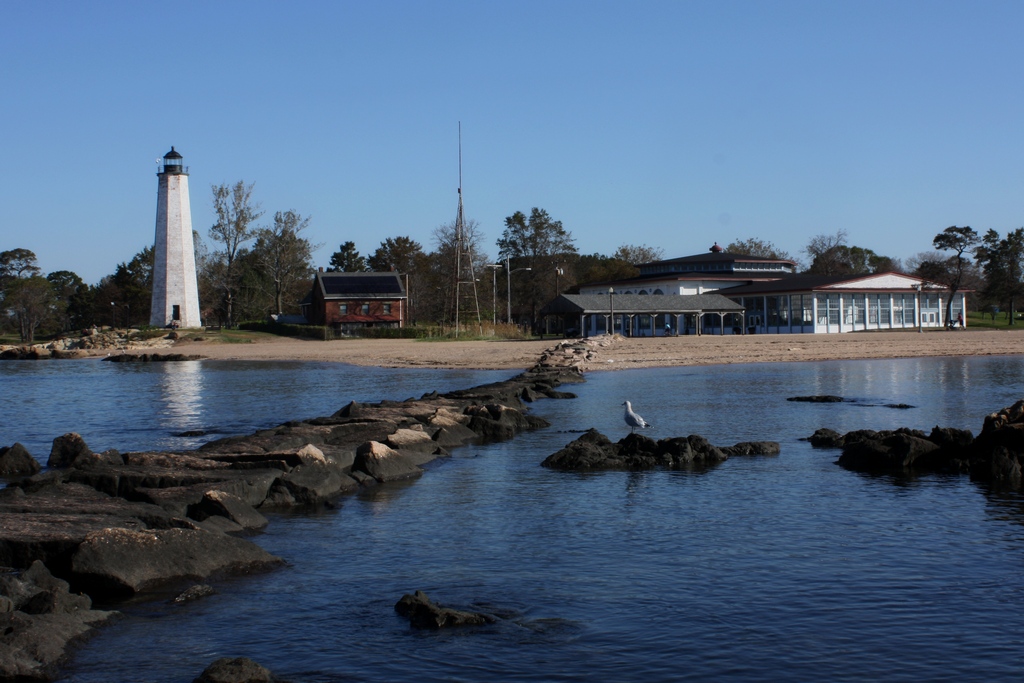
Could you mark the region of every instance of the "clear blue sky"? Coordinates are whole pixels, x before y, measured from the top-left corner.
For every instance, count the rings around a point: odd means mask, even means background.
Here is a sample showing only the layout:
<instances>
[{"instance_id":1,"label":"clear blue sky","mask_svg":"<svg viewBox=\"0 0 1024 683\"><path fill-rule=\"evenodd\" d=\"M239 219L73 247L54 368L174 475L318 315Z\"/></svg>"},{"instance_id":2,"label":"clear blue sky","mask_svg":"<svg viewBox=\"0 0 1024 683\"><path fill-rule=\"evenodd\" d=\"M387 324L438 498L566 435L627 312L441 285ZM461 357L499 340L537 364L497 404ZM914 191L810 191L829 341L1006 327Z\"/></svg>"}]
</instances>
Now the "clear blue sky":
<instances>
[{"instance_id":1,"label":"clear blue sky","mask_svg":"<svg viewBox=\"0 0 1024 683\"><path fill-rule=\"evenodd\" d=\"M658 246L668 257L692 254L737 238L760 237L797 256L812 235L846 230L850 243L901 259L930 248L933 235L952 224L1002 232L1024 226L1024 104L1023 3L914 1L504 2L21 2L2 0L1 136L0 249L33 249L44 271L73 270L93 284L154 239L157 159L174 145L190 168L193 225L205 239L212 220L210 185L246 180L267 213L291 209L313 218L307 237L324 245L316 254L319 266L347 239L368 255L387 237L409 235L431 250L433 229L455 218L458 178L458 123L462 123L464 197L468 217L478 220L493 258L506 215L538 205L565 224L582 253L611 253L622 244Z\"/></svg>"}]
</instances>

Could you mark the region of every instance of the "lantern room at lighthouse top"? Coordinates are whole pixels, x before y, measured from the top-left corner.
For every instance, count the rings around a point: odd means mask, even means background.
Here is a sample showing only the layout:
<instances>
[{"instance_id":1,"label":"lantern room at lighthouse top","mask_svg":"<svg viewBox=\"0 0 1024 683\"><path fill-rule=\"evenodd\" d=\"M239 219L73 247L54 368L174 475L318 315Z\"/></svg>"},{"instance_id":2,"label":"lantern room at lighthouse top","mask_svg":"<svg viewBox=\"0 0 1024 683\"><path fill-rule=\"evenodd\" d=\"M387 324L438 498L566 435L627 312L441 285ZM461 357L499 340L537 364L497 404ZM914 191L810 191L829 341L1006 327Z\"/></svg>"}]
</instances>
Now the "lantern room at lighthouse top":
<instances>
[{"instance_id":1,"label":"lantern room at lighthouse top","mask_svg":"<svg viewBox=\"0 0 1024 683\"><path fill-rule=\"evenodd\" d=\"M175 151L173 145L171 149L163 158L163 166L160 173L179 175L188 175L188 169L182 165L183 158L181 154Z\"/></svg>"}]
</instances>

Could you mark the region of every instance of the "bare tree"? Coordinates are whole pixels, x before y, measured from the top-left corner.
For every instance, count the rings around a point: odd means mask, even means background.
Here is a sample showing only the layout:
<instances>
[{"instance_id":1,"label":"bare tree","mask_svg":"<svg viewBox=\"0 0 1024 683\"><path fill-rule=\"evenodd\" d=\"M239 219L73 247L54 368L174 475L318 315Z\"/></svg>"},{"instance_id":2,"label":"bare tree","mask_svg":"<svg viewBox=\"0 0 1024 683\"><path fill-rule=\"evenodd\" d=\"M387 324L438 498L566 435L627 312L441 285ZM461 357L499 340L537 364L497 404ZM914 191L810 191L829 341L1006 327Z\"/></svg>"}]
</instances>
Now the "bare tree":
<instances>
[{"instance_id":1,"label":"bare tree","mask_svg":"<svg viewBox=\"0 0 1024 683\"><path fill-rule=\"evenodd\" d=\"M15 278L7 287L3 303L5 308L10 311L16 320L21 340L26 343L33 343L35 333L40 326L54 317L56 310L56 297L52 284L45 278L39 275L32 275L27 277Z\"/></svg>"},{"instance_id":2,"label":"bare tree","mask_svg":"<svg viewBox=\"0 0 1024 683\"><path fill-rule=\"evenodd\" d=\"M845 274L850 272L851 266L847 259L849 247L846 245L847 235L846 231L840 229L834 235L820 234L812 237L804 250L810 261L808 272L823 275Z\"/></svg>"},{"instance_id":3,"label":"bare tree","mask_svg":"<svg viewBox=\"0 0 1024 683\"><path fill-rule=\"evenodd\" d=\"M435 251L430 254L432 277L432 283L427 286L442 296L438 302L426 301L421 297L420 302L428 305L440 314L438 318L448 322L454 322L456 299L460 296L467 297L469 292L458 292L458 269L456 223L454 220L437 227L433 232ZM488 258L483 246L483 237L478 221L469 218L463 225L464 259L467 252L472 254L472 271L475 278L479 279L485 271ZM439 309L436 303L442 303ZM461 266L465 268L464 261Z\"/></svg>"},{"instance_id":4,"label":"bare tree","mask_svg":"<svg viewBox=\"0 0 1024 683\"><path fill-rule=\"evenodd\" d=\"M921 251L905 259L903 262L904 267L907 273L917 274L924 276L920 269L923 267L928 267L924 264L943 262L947 257L939 251Z\"/></svg>"},{"instance_id":5,"label":"bare tree","mask_svg":"<svg viewBox=\"0 0 1024 683\"><path fill-rule=\"evenodd\" d=\"M270 283L277 314L283 314L285 293L290 291L295 293L297 284L308 282L313 274L312 253L316 248L306 239L298 235L307 228L310 222L310 217L304 218L294 210L275 213L273 225L267 228L261 228L256 231L256 241L252 250L253 256L265 280Z\"/></svg>"},{"instance_id":6,"label":"bare tree","mask_svg":"<svg viewBox=\"0 0 1024 683\"><path fill-rule=\"evenodd\" d=\"M212 186L214 207L217 219L209 232L211 239L222 244L222 250L213 254L223 267L217 269L217 286L222 291L226 324L232 327L234 299L237 293L239 275L236 268L236 262L243 244L253 239L255 231L252 225L263 214L258 203L253 203L252 196L253 184L246 185L243 181L239 181L231 187L225 184Z\"/></svg>"}]
</instances>

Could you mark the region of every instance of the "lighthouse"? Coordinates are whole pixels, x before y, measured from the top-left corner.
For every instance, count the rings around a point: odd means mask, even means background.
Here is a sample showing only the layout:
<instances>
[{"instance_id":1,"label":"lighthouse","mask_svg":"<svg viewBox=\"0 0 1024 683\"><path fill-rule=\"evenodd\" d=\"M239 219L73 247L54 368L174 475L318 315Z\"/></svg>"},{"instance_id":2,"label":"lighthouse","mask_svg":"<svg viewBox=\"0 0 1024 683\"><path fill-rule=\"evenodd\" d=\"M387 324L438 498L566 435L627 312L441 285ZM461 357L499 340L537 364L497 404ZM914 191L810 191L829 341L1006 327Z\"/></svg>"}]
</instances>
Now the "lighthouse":
<instances>
[{"instance_id":1,"label":"lighthouse","mask_svg":"<svg viewBox=\"0 0 1024 683\"><path fill-rule=\"evenodd\" d=\"M188 183L188 169L182 165L183 157L173 147L163 158L162 168L158 173L158 189L150 324L159 327L173 326L187 328L201 326Z\"/></svg>"}]
</instances>

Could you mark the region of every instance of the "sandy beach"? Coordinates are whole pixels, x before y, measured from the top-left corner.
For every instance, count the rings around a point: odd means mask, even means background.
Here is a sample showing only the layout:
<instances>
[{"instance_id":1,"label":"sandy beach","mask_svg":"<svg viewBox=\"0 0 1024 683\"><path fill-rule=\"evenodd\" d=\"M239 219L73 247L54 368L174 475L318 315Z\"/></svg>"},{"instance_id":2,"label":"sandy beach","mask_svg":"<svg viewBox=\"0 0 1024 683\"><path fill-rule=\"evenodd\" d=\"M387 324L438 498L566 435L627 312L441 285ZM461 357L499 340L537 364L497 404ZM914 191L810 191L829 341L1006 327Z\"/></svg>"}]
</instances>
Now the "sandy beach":
<instances>
[{"instance_id":1,"label":"sandy beach","mask_svg":"<svg viewBox=\"0 0 1024 683\"><path fill-rule=\"evenodd\" d=\"M800 335L694 336L645 338L595 337L589 340L595 353L585 369L589 371L716 364L807 361L934 356L970 356L1015 355L1024 353L1024 332L981 329L953 332L875 332L834 335ZM326 361L395 368L416 367L491 369L524 369L533 365L544 351L557 345L558 339L519 341L446 341L353 339L325 341L278 337L267 337L248 343L218 343L207 341L180 340L172 347L175 352L201 355L210 359L267 361L272 360Z\"/></svg>"}]
</instances>

